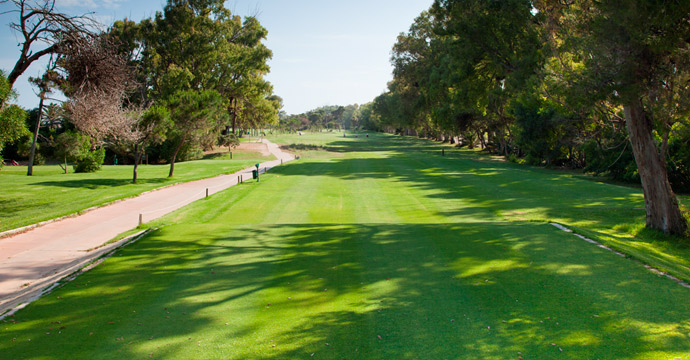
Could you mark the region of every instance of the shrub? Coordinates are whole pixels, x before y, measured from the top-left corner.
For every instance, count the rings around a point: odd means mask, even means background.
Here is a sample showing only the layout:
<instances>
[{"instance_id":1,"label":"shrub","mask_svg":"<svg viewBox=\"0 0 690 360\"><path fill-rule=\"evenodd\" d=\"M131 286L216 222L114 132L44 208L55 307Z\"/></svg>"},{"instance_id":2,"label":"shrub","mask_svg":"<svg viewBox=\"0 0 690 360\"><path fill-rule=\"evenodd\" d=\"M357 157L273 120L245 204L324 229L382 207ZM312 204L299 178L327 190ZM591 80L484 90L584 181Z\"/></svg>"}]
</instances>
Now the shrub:
<instances>
[{"instance_id":1,"label":"shrub","mask_svg":"<svg viewBox=\"0 0 690 360\"><path fill-rule=\"evenodd\" d=\"M95 172L101 169L104 162L105 156L105 149L101 148L94 151L90 151L86 153L80 158L77 160L77 164L73 166L76 173L84 173Z\"/></svg>"}]
</instances>

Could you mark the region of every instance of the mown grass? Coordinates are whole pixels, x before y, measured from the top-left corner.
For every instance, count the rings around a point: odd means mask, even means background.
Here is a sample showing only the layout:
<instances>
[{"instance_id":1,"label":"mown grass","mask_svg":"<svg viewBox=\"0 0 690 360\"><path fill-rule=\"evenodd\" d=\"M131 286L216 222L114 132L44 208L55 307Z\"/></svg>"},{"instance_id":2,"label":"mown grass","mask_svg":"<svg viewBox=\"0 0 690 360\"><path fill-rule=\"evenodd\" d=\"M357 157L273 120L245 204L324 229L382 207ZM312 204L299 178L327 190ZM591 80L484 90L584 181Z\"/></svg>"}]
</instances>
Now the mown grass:
<instances>
[{"instance_id":1,"label":"mown grass","mask_svg":"<svg viewBox=\"0 0 690 360\"><path fill-rule=\"evenodd\" d=\"M313 154L320 158L331 158L351 149L368 152L384 152L390 156L381 163L390 159L411 162L433 176L426 177L420 172L408 172L402 177L407 181L416 181L418 185L444 193L453 198L458 197L477 203L473 208L483 208L503 219L510 221L556 222L567 226L579 233L599 241L632 257L690 282L690 244L688 240L663 235L658 232L645 229L645 215L643 195L639 187L608 183L603 179L575 172L554 170L510 163L480 152L446 146L430 141L411 138L370 133L371 139L379 139L383 135L387 141L372 141L362 136L343 138L341 133L300 135L290 134L276 136L273 141L294 144L304 144L326 148L331 151L300 151L303 156L309 157ZM690 202L687 196L680 196L679 200L687 206ZM445 156L440 156L443 148Z\"/></svg>"},{"instance_id":2,"label":"mown grass","mask_svg":"<svg viewBox=\"0 0 690 360\"><path fill-rule=\"evenodd\" d=\"M109 358L338 359L661 359L690 357L690 291L636 263L585 242L542 221L545 217L602 230L621 220L634 224L641 198L637 190L585 181L557 172L488 161L472 153L449 151L442 158L435 143L376 134L366 139L330 139L328 147L342 150L305 152L302 159L274 169L258 183L248 182L190 205L152 223L157 230L79 278L0 323L0 354L7 359ZM626 214L611 215L622 208Z\"/></svg>"},{"instance_id":3,"label":"mown grass","mask_svg":"<svg viewBox=\"0 0 690 360\"><path fill-rule=\"evenodd\" d=\"M264 158L258 153L235 153L234 160L224 159L189 161L176 164L174 177L168 178L169 165L143 165L139 167L137 185L131 182L133 165L105 166L98 173L78 174L69 171L66 175L58 165L35 166L33 177L26 176L26 167L5 166L0 172L0 232L75 213L82 210L139 194L143 192L170 185L234 172L253 165L258 161L270 160L275 157Z\"/></svg>"}]
</instances>

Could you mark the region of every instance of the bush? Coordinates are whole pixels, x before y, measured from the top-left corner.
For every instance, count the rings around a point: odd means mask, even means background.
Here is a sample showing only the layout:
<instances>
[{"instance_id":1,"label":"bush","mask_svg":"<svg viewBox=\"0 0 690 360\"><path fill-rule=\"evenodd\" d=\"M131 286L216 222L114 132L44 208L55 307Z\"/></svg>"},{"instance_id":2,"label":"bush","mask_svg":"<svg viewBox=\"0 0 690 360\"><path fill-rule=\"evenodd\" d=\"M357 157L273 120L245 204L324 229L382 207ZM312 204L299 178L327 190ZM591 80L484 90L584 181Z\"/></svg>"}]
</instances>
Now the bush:
<instances>
[{"instance_id":1,"label":"bush","mask_svg":"<svg viewBox=\"0 0 690 360\"><path fill-rule=\"evenodd\" d=\"M584 143L582 148L587 160L587 165L584 170L587 172L592 172L598 175L603 175L615 180L620 181L639 184L640 180L632 149L627 138L627 134L622 131L618 131L608 128L603 130L599 139L591 139Z\"/></svg>"},{"instance_id":2,"label":"bush","mask_svg":"<svg viewBox=\"0 0 690 360\"><path fill-rule=\"evenodd\" d=\"M524 164L527 162L523 159L519 158L516 154L512 153L510 153L508 157L508 161L513 163L520 164Z\"/></svg>"},{"instance_id":3,"label":"bush","mask_svg":"<svg viewBox=\"0 0 690 360\"><path fill-rule=\"evenodd\" d=\"M90 151L85 154L77 160L77 164L73 166L76 173L84 173L95 172L101 169L104 162L105 156L105 149L101 148L94 151Z\"/></svg>"}]
</instances>

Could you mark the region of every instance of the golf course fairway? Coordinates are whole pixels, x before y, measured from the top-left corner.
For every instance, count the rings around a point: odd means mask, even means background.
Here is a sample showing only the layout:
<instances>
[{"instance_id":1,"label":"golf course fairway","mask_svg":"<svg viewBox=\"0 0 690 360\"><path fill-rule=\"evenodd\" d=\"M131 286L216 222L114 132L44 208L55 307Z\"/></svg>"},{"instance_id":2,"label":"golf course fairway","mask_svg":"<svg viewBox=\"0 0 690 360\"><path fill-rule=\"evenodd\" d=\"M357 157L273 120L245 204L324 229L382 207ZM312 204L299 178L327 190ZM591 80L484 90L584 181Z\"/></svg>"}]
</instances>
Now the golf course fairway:
<instances>
[{"instance_id":1,"label":"golf course fairway","mask_svg":"<svg viewBox=\"0 0 690 360\"><path fill-rule=\"evenodd\" d=\"M152 223L150 233L76 279L0 322L0 359L594 359L690 359L690 289L646 269L641 264L584 241L549 224L554 221L628 244L621 226L633 227L645 218L640 190L582 179L571 174L498 162L448 147L441 157L441 145L430 141L377 134L343 137L342 132L278 137L270 141L292 145L303 158L271 170L258 181L247 182L197 202ZM688 250L678 249L661 257L683 268Z\"/></svg>"}]
</instances>

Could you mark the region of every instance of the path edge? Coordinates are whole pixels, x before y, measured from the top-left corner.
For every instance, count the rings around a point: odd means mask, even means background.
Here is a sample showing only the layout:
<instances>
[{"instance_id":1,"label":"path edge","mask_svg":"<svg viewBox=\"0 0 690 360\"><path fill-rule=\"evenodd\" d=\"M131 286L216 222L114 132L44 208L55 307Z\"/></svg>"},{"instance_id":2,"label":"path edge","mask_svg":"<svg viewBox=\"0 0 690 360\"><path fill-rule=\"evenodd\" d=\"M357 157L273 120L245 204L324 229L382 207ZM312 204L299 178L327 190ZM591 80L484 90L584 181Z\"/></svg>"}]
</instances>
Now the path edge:
<instances>
[{"instance_id":1,"label":"path edge","mask_svg":"<svg viewBox=\"0 0 690 360\"><path fill-rule=\"evenodd\" d=\"M223 176L232 175L237 173L251 171L252 167L248 167L232 173L222 174L207 178L203 178L184 182L178 182L143 192L132 196L119 199L77 211L73 213L21 227L0 232L0 241L7 238L30 231L37 228L56 222L71 218L77 217L95 210L129 200L154 192L163 190L177 185L190 183L196 181L210 179ZM271 142L266 139L262 139L262 143L266 143L270 153L270 144L278 145L278 150L285 154L289 154L280 150L279 145ZM281 160L280 156L271 152L271 154L275 156L277 160ZM293 159L283 159L287 162Z\"/></svg>"},{"instance_id":2,"label":"path edge","mask_svg":"<svg viewBox=\"0 0 690 360\"><path fill-rule=\"evenodd\" d=\"M18 292L10 299L0 305L0 320L10 316L28 305L32 302L50 293L55 289L65 285L81 274L94 268L116 252L121 249L139 240L156 229L149 228L138 232L122 239L87 253L88 255L73 262L66 267L60 269L53 275L46 277L35 283L27 286Z\"/></svg>"}]
</instances>

